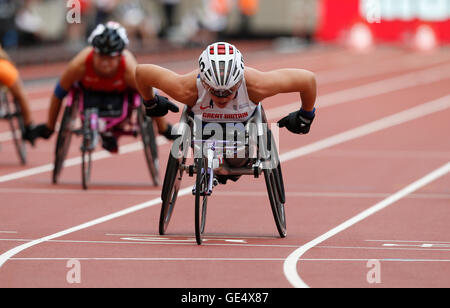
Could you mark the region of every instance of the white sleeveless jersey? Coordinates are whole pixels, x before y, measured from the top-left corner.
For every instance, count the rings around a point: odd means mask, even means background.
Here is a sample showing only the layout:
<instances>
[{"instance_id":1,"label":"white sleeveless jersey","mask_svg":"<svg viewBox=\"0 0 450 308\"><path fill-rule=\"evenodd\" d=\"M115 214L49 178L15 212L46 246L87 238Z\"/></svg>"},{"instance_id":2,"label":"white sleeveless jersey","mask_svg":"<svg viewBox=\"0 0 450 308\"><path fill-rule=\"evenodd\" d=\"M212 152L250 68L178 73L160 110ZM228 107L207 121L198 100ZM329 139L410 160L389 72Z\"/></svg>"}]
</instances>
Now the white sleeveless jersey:
<instances>
[{"instance_id":1,"label":"white sleeveless jersey","mask_svg":"<svg viewBox=\"0 0 450 308\"><path fill-rule=\"evenodd\" d=\"M209 92L204 87L201 82L200 78L197 78L198 99L195 105L191 109L195 116L200 116L204 122L217 122L221 123L234 122L247 122L253 114L257 106L258 105L250 101L247 90L246 84L244 79L239 88L236 97L228 103L225 108L218 108L213 101Z\"/></svg>"}]
</instances>

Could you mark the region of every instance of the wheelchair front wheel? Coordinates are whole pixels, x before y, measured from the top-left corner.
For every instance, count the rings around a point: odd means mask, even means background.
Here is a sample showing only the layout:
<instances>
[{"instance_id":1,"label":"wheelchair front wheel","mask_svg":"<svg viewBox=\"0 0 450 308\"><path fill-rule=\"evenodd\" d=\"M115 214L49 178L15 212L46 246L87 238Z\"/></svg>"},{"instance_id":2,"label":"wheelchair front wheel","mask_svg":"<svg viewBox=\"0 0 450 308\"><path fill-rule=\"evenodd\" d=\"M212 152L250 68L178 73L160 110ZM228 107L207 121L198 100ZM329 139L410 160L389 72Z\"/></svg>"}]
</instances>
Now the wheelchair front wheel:
<instances>
[{"instance_id":1,"label":"wheelchair front wheel","mask_svg":"<svg viewBox=\"0 0 450 308\"><path fill-rule=\"evenodd\" d=\"M82 154L82 186L84 190L88 190L88 185L90 181L91 172L92 164L92 155L90 151L83 151Z\"/></svg>"},{"instance_id":2,"label":"wheelchair front wheel","mask_svg":"<svg viewBox=\"0 0 450 308\"><path fill-rule=\"evenodd\" d=\"M204 233L206 220L206 213L208 197L207 193L208 185L208 177L206 158L196 158L195 161L197 175L196 179L195 194L195 231L197 244L200 245L202 244L202 234Z\"/></svg>"}]
</instances>

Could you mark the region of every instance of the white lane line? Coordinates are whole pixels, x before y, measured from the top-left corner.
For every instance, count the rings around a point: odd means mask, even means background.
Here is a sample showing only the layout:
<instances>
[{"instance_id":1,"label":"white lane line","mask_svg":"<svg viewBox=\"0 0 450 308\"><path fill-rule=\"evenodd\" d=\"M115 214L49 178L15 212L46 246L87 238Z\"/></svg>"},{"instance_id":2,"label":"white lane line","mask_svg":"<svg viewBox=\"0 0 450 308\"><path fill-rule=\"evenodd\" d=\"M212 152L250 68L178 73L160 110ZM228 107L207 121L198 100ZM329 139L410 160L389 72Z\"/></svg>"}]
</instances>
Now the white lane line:
<instances>
[{"instance_id":1,"label":"white lane line","mask_svg":"<svg viewBox=\"0 0 450 308\"><path fill-rule=\"evenodd\" d=\"M35 175L53 171L54 165L52 164L48 164L28 169L12 173L6 175L0 176L0 183L2 183L19 179ZM142 142L137 142L135 143L128 144L120 146L118 155L121 155L134 152L139 151L143 149ZM97 161L115 156L106 151L103 150L98 152L93 153L92 158L93 161ZM82 163L82 159L81 156L72 158L66 160L63 167L69 167L79 165ZM160 145L166 144L167 140L161 136L157 136L157 144Z\"/></svg>"},{"instance_id":2,"label":"white lane line","mask_svg":"<svg viewBox=\"0 0 450 308\"><path fill-rule=\"evenodd\" d=\"M278 262L285 260L282 258L182 258L184 257L178 258L169 258L171 257L165 258L79 258L76 257L72 258L13 258L10 260L21 261L60 261L74 259L80 261L280 261Z\"/></svg>"},{"instance_id":3,"label":"white lane line","mask_svg":"<svg viewBox=\"0 0 450 308\"><path fill-rule=\"evenodd\" d=\"M412 247L431 248L450 248L450 244L433 244L429 243L419 244L408 244L400 243L402 244L396 243L386 243L382 245L385 247ZM430 249L433 250L435 249Z\"/></svg>"},{"instance_id":4,"label":"white lane line","mask_svg":"<svg viewBox=\"0 0 450 308\"><path fill-rule=\"evenodd\" d=\"M387 242L404 243L427 243L444 244L450 244L450 242L438 241L421 241L403 240L366 240L364 241L371 242Z\"/></svg>"},{"instance_id":5,"label":"white lane line","mask_svg":"<svg viewBox=\"0 0 450 308\"><path fill-rule=\"evenodd\" d=\"M0 142L4 142L7 141L12 140L13 136L12 138L12 132L10 131L6 131L8 132L4 132L0 133ZM21 131L17 130L16 129L16 133L18 133Z\"/></svg>"},{"instance_id":6,"label":"white lane line","mask_svg":"<svg viewBox=\"0 0 450 308\"><path fill-rule=\"evenodd\" d=\"M69 260L88 261L280 261L278 262L284 261L284 258L176 258L166 257L168 258L161 257L157 258L137 257L120 257L116 258L112 257L71 257L37 258L11 258L10 261L65 261ZM391 258L389 259L376 259L382 262L450 262L448 259L402 259ZM302 261L325 262L366 262L374 259L338 259L328 258L330 259L322 258L314 259L302 259Z\"/></svg>"},{"instance_id":7,"label":"white lane line","mask_svg":"<svg viewBox=\"0 0 450 308\"><path fill-rule=\"evenodd\" d=\"M379 158L377 159L386 158L411 159L447 159L450 155L450 151L428 151L426 148L420 151L394 150L393 151L387 150L377 150L373 149L369 150L358 150L354 149L350 150L338 149L333 149L321 154L322 157L343 157L350 158L348 157L367 158ZM449 128L450 131L450 125Z\"/></svg>"},{"instance_id":8,"label":"white lane line","mask_svg":"<svg viewBox=\"0 0 450 308\"><path fill-rule=\"evenodd\" d=\"M338 71L334 70L319 72L316 74L319 84L328 84L338 82L370 77L392 73L396 73L400 70L426 69L427 66L431 67L435 65L443 65L448 64L450 58L442 58L436 57L424 63L417 60L417 55L413 54L403 55L403 56L391 58L384 60L375 67L370 67L370 69L355 71L353 67L347 67L348 69Z\"/></svg>"},{"instance_id":9,"label":"white lane line","mask_svg":"<svg viewBox=\"0 0 450 308\"><path fill-rule=\"evenodd\" d=\"M153 239L139 239L123 238L119 241L83 240L49 240L45 243L74 244L92 244L97 245L101 244L112 245L130 245L134 246L139 245L162 245L191 246L195 242L195 238L178 239L162 238L156 234ZM315 246L316 249L329 249L364 250L399 251L421 251L432 252L436 251L441 252L446 252L450 251L448 248L422 246L412 247L388 246L375 247L365 246L361 247L355 246ZM224 243L213 243L209 242L207 237L205 240L204 246L216 246L239 247L268 248L274 248L287 249L298 248L298 245L290 244L263 244L235 242L224 239L209 239L211 241L218 241ZM23 242L27 243L33 241L33 239L5 238L7 239L0 239L0 242ZM276 237L269 238L269 240L276 240ZM300 261L304 261L303 257Z\"/></svg>"},{"instance_id":10,"label":"white lane line","mask_svg":"<svg viewBox=\"0 0 450 308\"><path fill-rule=\"evenodd\" d=\"M410 73L362 85L319 96L316 103L317 107L321 109L327 107L334 106L345 103L351 102L390 93L395 91L407 89L413 87L429 84L445 80L450 78L450 65L445 65L444 67L440 67L428 69L418 72ZM271 109L267 116L270 118L275 118L283 116L299 107L300 102L296 102Z\"/></svg>"},{"instance_id":11,"label":"white lane line","mask_svg":"<svg viewBox=\"0 0 450 308\"><path fill-rule=\"evenodd\" d=\"M369 123L333 136L321 140L308 145L288 152L280 155L280 161L288 160L309 154L310 153L319 151L323 149L371 134L397 125L444 110L450 107L450 95L431 101L381 119Z\"/></svg>"},{"instance_id":12,"label":"white lane line","mask_svg":"<svg viewBox=\"0 0 450 308\"><path fill-rule=\"evenodd\" d=\"M355 246L316 246L313 248L322 249L342 249L355 250L353 249L362 250L388 250L415 251L425 251L429 252L438 251L450 251L450 249L444 248L435 248L427 246L417 245L416 248L407 247L393 246L387 246L375 247L365 246L361 247Z\"/></svg>"},{"instance_id":13,"label":"white lane line","mask_svg":"<svg viewBox=\"0 0 450 308\"><path fill-rule=\"evenodd\" d=\"M160 204L160 197L125 209L90 221L82 224L62 231L39 239L34 240L16 247L4 253L0 257L0 267L2 267L5 262L13 256L24 250L44 242L67 235L105 222L123 216ZM189 187L179 191L179 195L181 196L192 192L192 188Z\"/></svg>"},{"instance_id":14,"label":"white lane line","mask_svg":"<svg viewBox=\"0 0 450 308\"><path fill-rule=\"evenodd\" d=\"M443 110L450 107L450 95L437 100L423 104L399 113L387 117L351 130L309 145L289 152L281 155L280 156L281 161L288 161L302 156L311 153L354 139L367 135L374 132L413 120L417 118L422 118L426 115ZM14 248L0 255L0 268L10 258L24 250L44 242L50 240L111 220L161 203L161 199L158 198L123 210L91 221L87 223L41 238ZM192 187L187 187L179 191L179 197L192 193ZM444 104L439 109L434 105Z\"/></svg>"},{"instance_id":15,"label":"white lane line","mask_svg":"<svg viewBox=\"0 0 450 308\"><path fill-rule=\"evenodd\" d=\"M192 237L184 239L173 239L163 238L156 236L152 239L138 238L123 238L119 241L84 240L63 240L51 239L44 242L47 243L57 243L80 244L105 244L109 245L113 244L126 245L185 245L193 246L191 245L197 241ZM255 244L243 243L243 240L232 240L223 238L221 239L205 238L203 246L225 246L242 247L285 248L291 249L299 246L297 245L269 244ZM21 242L30 243L36 240L30 239L19 239L0 239L0 242ZM269 240L274 240L278 239L277 237L273 237ZM212 243L214 242L220 242L218 243Z\"/></svg>"},{"instance_id":16,"label":"white lane line","mask_svg":"<svg viewBox=\"0 0 450 308\"><path fill-rule=\"evenodd\" d=\"M261 240L274 239L274 237L256 236L244 236L232 235L234 236L226 235L206 235L202 238L221 239L227 239L231 238L236 239L252 239ZM108 233L104 235L107 236L119 236L137 237L141 236L146 237L162 237L158 234L120 234ZM165 236L172 239L179 238L188 237L188 238L192 237L192 234L179 234L171 236L167 235Z\"/></svg>"},{"instance_id":17,"label":"white lane line","mask_svg":"<svg viewBox=\"0 0 450 308\"><path fill-rule=\"evenodd\" d=\"M106 195L104 194L113 195L136 195L140 196L157 195L161 194L160 190L155 190L155 187L147 184L141 184L142 187L148 186L148 189L144 190L133 190L135 189L125 190L121 189L115 190L105 190L94 188L87 191L83 191L83 195ZM61 194L66 195L71 194L80 195L80 189L72 189L74 190L66 189L38 189L16 188L0 188L0 193L7 193L18 194L16 193L25 194L44 194L48 195L55 194ZM97 182L94 186L99 185ZM117 186L117 184L113 184L115 185L110 186ZM126 187L126 184L122 185Z\"/></svg>"},{"instance_id":18,"label":"white lane line","mask_svg":"<svg viewBox=\"0 0 450 308\"><path fill-rule=\"evenodd\" d=\"M367 198L369 199L384 198L390 195L392 193L368 193L336 192L297 192L289 191L285 194L290 197L301 197L324 198ZM213 193L216 196L231 196L250 197L261 196L266 197L268 192L260 191L218 191ZM412 194L404 198L413 199L444 199L442 200L450 199L450 194L445 194L425 193L421 194L417 193L418 194ZM0 192L2 191L0 188Z\"/></svg>"},{"instance_id":19,"label":"white lane line","mask_svg":"<svg viewBox=\"0 0 450 308\"><path fill-rule=\"evenodd\" d=\"M285 194L290 197L332 198L365 198L369 199L384 198L390 195L392 193L375 193L353 192L298 192L290 191ZM89 195L103 195L107 194L112 195L124 195L139 196L160 195L160 190L150 190L155 188L154 186L146 185L150 188L144 190L138 189L122 190L124 189L114 190L92 189L82 193L84 194ZM0 193L23 194L53 194L57 195L60 194L64 195L71 194L79 195L79 189L40 189L12 188L0 188ZM216 196L224 196L228 197L232 196L247 197L255 197L257 196L266 197L268 192L260 191L217 191L213 193ZM407 196L404 198L411 199L438 199L445 200L450 199L450 194L428 193L415 193ZM146 186L145 183L139 186ZM121 186L126 186L126 184L120 185Z\"/></svg>"},{"instance_id":20,"label":"white lane line","mask_svg":"<svg viewBox=\"0 0 450 308\"><path fill-rule=\"evenodd\" d=\"M0 233L7 234L16 234L19 232L15 231L0 231Z\"/></svg>"},{"instance_id":21,"label":"white lane line","mask_svg":"<svg viewBox=\"0 0 450 308\"><path fill-rule=\"evenodd\" d=\"M425 186L450 172L450 161L448 163L430 173L422 178L407 186L401 190L355 216L320 236L300 247L287 257L283 267L284 273L289 282L295 287L302 288L309 287L301 278L298 273L297 262L307 251L321 243L361 221L386 208L395 203L407 195Z\"/></svg>"}]
</instances>

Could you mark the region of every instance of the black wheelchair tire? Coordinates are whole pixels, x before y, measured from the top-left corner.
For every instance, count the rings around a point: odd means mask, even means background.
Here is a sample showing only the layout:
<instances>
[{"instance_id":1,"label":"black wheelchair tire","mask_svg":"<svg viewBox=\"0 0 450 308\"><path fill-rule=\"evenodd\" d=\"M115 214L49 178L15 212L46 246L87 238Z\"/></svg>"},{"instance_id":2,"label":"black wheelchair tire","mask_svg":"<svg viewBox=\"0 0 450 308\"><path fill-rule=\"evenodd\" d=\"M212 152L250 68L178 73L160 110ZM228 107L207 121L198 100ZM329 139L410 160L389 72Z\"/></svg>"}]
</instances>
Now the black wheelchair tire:
<instances>
[{"instance_id":1,"label":"black wheelchair tire","mask_svg":"<svg viewBox=\"0 0 450 308\"><path fill-rule=\"evenodd\" d=\"M76 103L75 105L67 106L64 111L60 127L57 138L55 152L55 159L53 172L52 176L52 180L53 184L57 184L59 179L60 174L63 168L63 165L68 153L72 137L72 123L76 115L77 109Z\"/></svg>"},{"instance_id":2,"label":"black wheelchair tire","mask_svg":"<svg viewBox=\"0 0 450 308\"><path fill-rule=\"evenodd\" d=\"M153 123L152 119L146 116L140 106L137 110L137 114L140 132L142 140L144 151L146 161L152 181L154 186L160 186L159 171L159 166L158 151L156 142L156 138L154 130Z\"/></svg>"},{"instance_id":3,"label":"black wheelchair tire","mask_svg":"<svg viewBox=\"0 0 450 308\"><path fill-rule=\"evenodd\" d=\"M175 158L169 153L169 157L163 184L161 197L162 201L159 224L159 231L160 235L164 235L166 231L173 213L173 212L183 176L183 170L180 170L180 160Z\"/></svg>"},{"instance_id":4,"label":"black wheelchair tire","mask_svg":"<svg viewBox=\"0 0 450 308\"><path fill-rule=\"evenodd\" d=\"M285 238L287 234L286 227L286 217L285 213L284 204L281 200L281 195L280 195L276 178L282 178L277 168L271 170L266 168L264 171L264 175L267 189L272 211L277 229L281 238Z\"/></svg>"},{"instance_id":5,"label":"black wheelchair tire","mask_svg":"<svg viewBox=\"0 0 450 308\"><path fill-rule=\"evenodd\" d=\"M23 166L27 163L27 154L25 142L22 136L25 130L24 120L20 106L18 102L15 99L13 103L14 108L13 112L9 118L9 122L16 150L20 161ZM7 108L9 109L8 101L5 101L8 106Z\"/></svg>"},{"instance_id":6,"label":"black wheelchair tire","mask_svg":"<svg viewBox=\"0 0 450 308\"><path fill-rule=\"evenodd\" d=\"M202 236L205 230L206 218L206 213L207 207L208 197L206 193L208 182L208 176L206 170L207 166L205 158L196 158L195 161L197 175L196 178L195 205L195 229L196 241L198 245L202 245ZM202 173L202 169L205 171Z\"/></svg>"},{"instance_id":7,"label":"black wheelchair tire","mask_svg":"<svg viewBox=\"0 0 450 308\"><path fill-rule=\"evenodd\" d=\"M282 174L281 165L277 148L276 143L271 130L268 130L268 149L270 153L271 162L270 166L278 171L275 174L276 187L278 190L278 195L280 199L280 202L284 204L286 203L285 191L284 182ZM276 165L276 168L273 167ZM275 162L275 164L272 163Z\"/></svg>"}]
</instances>

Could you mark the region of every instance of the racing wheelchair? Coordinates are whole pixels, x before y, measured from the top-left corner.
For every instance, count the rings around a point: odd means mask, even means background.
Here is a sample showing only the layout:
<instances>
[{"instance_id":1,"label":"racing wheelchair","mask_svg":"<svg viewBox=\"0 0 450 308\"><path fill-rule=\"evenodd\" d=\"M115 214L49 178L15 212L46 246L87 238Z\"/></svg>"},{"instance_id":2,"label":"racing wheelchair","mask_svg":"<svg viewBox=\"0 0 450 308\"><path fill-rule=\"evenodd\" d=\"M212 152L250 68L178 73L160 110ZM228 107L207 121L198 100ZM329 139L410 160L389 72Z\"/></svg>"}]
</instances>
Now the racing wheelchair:
<instances>
[{"instance_id":1,"label":"racing wheelchair","mask_svg":"<svg viewBox=\"0 0 450 308\"><path fill-rule=\"evenodd\" d=\"M197 176L192 192L195 197L195 229L196 241L198 245L202 245L202 236L205 230L208 199L213 193L213 188L220 183L224 184L229 179L236 181L240 176L249 175L258 178L263 174L274 219L280 237L284 238L286 234L286 219L284 207L285 201L285 192L281 166L274 138L270 129L262 106L258 105L253 115L243 126L240 132L231 130L232 138L227 132L227 137L216 139L204 131L204 123L192 114L188 107L183 110L176 134L177 138L173 144L168 161L161 194L162 202L159 223L159 232L161 236L165 234L174 210L175 205L183 176L187 174L192 177ZM188 164L187 160L190 149L194 155L193 164Z\"/></svg>"},{"instance_id":2,"label":"racing wheelchair","mask_svg":"<svg viewBox=\"0 0 450 308\"><path fill-rule=\"evenodd\" d=\"M88 189L92 166L92 155L98 143L100 138L126 136L141 137L146 161L154 186L159 186L159 164L155 133L151 118L145 116L140 97L137 93L132 92L123 94L91 92L83 89L78 85L72 88L67 99L56 143L54 168L52 176L52 183L57 184L74 134L82 137L82 143L80 147L81 155L82 186L84 190Z\"/></svg>"},{"instance_id":3,"label":"racing wheelchair","mask_svg":"<svg viewBox=\"0 0 450 308\"><path fill-rule=\"evenodd\" d=\"M0 119L8 121L11 132L11 135L20 161L22 165L25 165L27 161L27 154L26 149L25 142L22 137L25 131L25 127L24 120L19 103L13 99L9 99L8 94L8 90L0 85Z\"/></svg>"}]
</instances>

